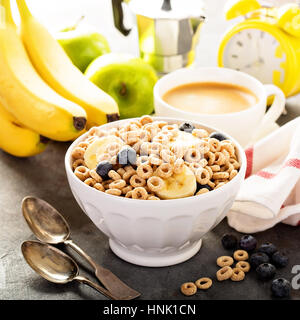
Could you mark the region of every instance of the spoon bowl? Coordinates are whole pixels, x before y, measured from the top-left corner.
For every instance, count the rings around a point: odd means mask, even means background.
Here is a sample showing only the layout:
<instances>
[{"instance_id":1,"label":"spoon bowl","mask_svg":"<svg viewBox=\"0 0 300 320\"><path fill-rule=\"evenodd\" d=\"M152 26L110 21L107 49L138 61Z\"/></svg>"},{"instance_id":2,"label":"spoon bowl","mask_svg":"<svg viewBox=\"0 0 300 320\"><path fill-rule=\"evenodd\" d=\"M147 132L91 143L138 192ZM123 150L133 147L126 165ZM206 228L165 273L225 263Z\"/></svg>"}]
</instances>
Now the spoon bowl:
<instances>
[{"instance_id":1,"label":"spoon bowl","mask_svg":"<svg viewBox=\"0 0 300 320\"><path fill-rule=\"evenodd\" d=\"M70 234L70 230L68 225L66 221L62 215L53 207L44 200L33 197L26 197L22 203L22 209L23 215L30 228L39 240L46 243L55 244L61 243L65 241L69 238Z\"/></svg>"},{"instance_id":2,"label":"spoon bowl","mask_svg":"<svg viewBox=\"0 0 300 320\"><path fill-rule=\"evenodd\" d=\"M25 241L21 247L22 252L25 259L31 268L47 280L56 283L64 284L73 280L77 277L79 273L79 269L75 261L70 257L54 247L37 241Z\"/></svg>"}]
</instances>

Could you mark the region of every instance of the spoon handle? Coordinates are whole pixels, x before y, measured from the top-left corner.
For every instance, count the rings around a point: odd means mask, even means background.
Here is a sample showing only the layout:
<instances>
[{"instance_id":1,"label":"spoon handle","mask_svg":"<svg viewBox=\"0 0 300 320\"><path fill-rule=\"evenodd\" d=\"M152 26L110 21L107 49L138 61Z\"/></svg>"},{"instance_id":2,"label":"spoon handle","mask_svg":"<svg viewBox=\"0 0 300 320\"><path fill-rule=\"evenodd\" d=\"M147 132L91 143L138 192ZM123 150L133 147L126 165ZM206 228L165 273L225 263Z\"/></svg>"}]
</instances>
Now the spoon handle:
<instances>
[{"instance_id":1,"label":"spoon handle","mask_svg":"<svg viewBox=\"0 0 300 320\"><path fill-rule=\"evenodd\" d=\"M95 283L88 279L84 277L80 276L75 276L77 277L73 278L81 283L85 284L96 290L108 298L115 300L118 300L118 298L116 297L107 290L104 288Z\"/></svg>"},{"instance_id":2,"label":"spoon handle","mask_svg":"<svg viewBox=\"0 0 300 320\"><path fill-rule=\"evenodd\" d=\"M131 288L127 285L114 274L109 270L99 265L85 252L76 244L70 239L63 242L68 245L80 255L87 260L94 270L95 274L98 279L105 287L108 290L116 297L121 300L129 300L137 298L141 294L135 290Z\"/></svg>"}]
</instances>

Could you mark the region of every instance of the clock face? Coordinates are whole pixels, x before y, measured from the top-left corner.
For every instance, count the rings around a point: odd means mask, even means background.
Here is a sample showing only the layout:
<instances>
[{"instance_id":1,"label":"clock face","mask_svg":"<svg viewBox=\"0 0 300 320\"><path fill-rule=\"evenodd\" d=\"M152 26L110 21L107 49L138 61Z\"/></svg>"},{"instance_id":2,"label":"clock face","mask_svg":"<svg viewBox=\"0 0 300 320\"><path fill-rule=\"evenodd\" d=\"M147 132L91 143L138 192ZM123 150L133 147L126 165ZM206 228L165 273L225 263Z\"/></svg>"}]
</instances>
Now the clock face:
<instances>
[{"instance_id":1,"label":"clock face","mask_svg":"<svg viewBox=\"0 0 300 320\"><path fill-rule=\"evenodd\" d=\"M258 29L245 29L233 35L227 43L223 55L223 61L224 67L226 67L245 72L257 78L263 83L273 83L279 85L283 83L285 78L285 71L282 66L286 59L286 55L282 49L278 40L269 33Z\"/></svg>"}]
</instances>

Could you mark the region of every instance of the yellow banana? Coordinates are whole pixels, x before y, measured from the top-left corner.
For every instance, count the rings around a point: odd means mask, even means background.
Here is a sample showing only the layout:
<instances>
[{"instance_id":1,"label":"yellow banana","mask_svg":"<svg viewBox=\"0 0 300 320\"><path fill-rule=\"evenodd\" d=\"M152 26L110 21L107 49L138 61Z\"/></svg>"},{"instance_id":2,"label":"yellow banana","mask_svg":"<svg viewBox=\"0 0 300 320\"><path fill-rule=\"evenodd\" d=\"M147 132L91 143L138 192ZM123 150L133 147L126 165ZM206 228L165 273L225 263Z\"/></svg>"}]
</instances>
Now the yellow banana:
<instances>
[{"instance_id":1,"label":"yellow banana","mask_svg":"<svg viewBox=\"0 0 300 320\"><path fill-rule=\"evenodd\" d=\"M119 112L117 104L114 99L91 82L73 64L62 48L52 35L48 32L46 28L37 21L31 14L24 0L17 0L18 7L20 12L21 20L21 36L30 57L36 69L42 77L53 89L66 98L80 105L86 110L88 117L87 127L96 126L119 119Z\"/></svg>"},{"instance_id":2,"label":"yellow banana","mask_svg":"<svg viewBox=\"0 0 300 320\"><path fill-rule=\"evenodd\" d=\"M12 155L19 157L27 157L36 155L44 151L46 147L47 143L47 139L41 136L37 133L21 125L17 121L0 103L0 148L6 152Z\"/></svg>"},{"instance_id":3,"label":"yellow banana","mask_svg":"<svg viewBox=\"0 0 300 320\"><path fill-rule=\"evenodd\" d=\"M0 0L0 37L0 93L2 103L6 109L14 115L20 123L48 138L61 141L67 141L76 137L84 129L86 121L86 113L80 106L64 98L58 94L45 83L38 74L32 65L12 19L9 0Z\"/></svg>"}]
</instances>

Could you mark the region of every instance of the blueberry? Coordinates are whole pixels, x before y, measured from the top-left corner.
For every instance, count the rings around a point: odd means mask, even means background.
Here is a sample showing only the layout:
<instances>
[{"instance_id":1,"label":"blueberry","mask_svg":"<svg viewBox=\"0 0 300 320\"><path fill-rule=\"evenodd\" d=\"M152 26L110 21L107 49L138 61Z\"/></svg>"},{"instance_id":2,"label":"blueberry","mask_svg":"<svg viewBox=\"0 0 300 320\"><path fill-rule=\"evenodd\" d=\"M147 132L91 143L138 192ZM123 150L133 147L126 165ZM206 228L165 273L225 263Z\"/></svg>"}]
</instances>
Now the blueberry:
<instances>
[{"instance_id":1,"label":"blueberry","mask_svg":"<svg viewBox=\"0 0 300 320\"><path fill-rule=\"evenodd\" d=\"M255 249L257 244L257 241L253 236L249 235L244 235L240 240L239 244L240 248L246 251L251 251Z\"/></svg>"},{"instance_id":2,"label":"blueberry","mask_svg":"<svg viewBox=\"0 0 300 320\"><path fill-rule=\"evenodd\" d=\"M97 174L103 178L103 179L107 179L108 177L108 173L111 169L112 171L113 165L108 161L103 161L99 162L96 168L96 170Z\"/></svg>"},{"instance_id":3,"label":"blueberry","mask_svg":"<svg viewBox=\"0 0 300 320\"><path fill-rule=\"evenodd\" d=\"M221 239L222 243L222 244L225 249L233 249L237 247L238 240L234 235L230 234L225 234L224 236L223 234L222 241Z\"/></svg>"},{"instance_id":4,"label":"blueberry","mask_svg":"<svg viewBox=\"0 0 300 320\"><path fill-rule=\"evenodd\" d=\"M188 133L192 133L192 132L195 128L191 123L185 122L186 123L182 123L179 128L180 131L183 131Z\"/></svg>"},{"instance_id":5,"label":"blueberry","mask_svg":"<svg viewBox=\"0 0 300 320\"><path fill-rule=\"evenodd\" d=\"M281 253L277 251L278 252L275 252L272 256L272 261L276 267L282 268L286 266L287 266L288 262L288 257L282 253Z\"/></svg>"},{"instance_id":6,"label":"blueberry","mask_svg":"<svg viewBox=\"0 0 300 320\"><path fill-rule=\"evenodd\" d=\"M256 269L256 273L257 271L258 277L262 280L267 280L271 279L275 276L276 270L275 266L269 263L262 263L264 264L260 264Z\"/></svg>"},{"instance_id":7,"label":"blueberry","mask_svg":"<svg viewBox=\"0 0 300 320\"><path fill-rule=\"evenodd\" d=\"M227 140L228 138L223 134L219 132L215 132L211 133L209 137L212 138L214 138L220 141Z\"/></svg>"},{"instance_id":8,"label":"blueberry","mask_svg":"<svg viewBox=\"0 0 300 320\"><path fill-rule=\"evenodd\" d=\"M250 257L250 263L253 268L256 269L260 264L267 263L270 261L269 256L267 254L260 252L256 253L253 253Z\"/></svg>"},{"instance_id":9,"label":"blueberry","mask_svg":"<svg viewBox=\"0 0 300 320\"><path fill-rule=\"evenodd\" d=\"M269 242L265 242L267 243L263 243L258 249L258 252L261 252L267 254L270 258L277 250L277 249L275 245Z\"/></svg>"},{"instance_id":10,"label":"blueberry","mask_svg":"<svg viewBox=\"0 0 300 320\"><path fill-rule=\"evenodd\" d=\"M283 278L279 278L272 281L271 290L274 296L277 297L281 298L288 297L290 294L291 285L289 281Z\"/></svg>"},{"instance_id":11,"label":"blueberry","mask_svg":"<svg viewBox=\"0 0 300 320\"><path fill-rule=\"evenodd\" d=\"M127 147L123 147L119 152L117 156L117 160L120 165L125 165L123 166L130 165L135 165L137 156L136 157L136 152L133 148L126 146Z\"/></svg>"}]
</instances>

